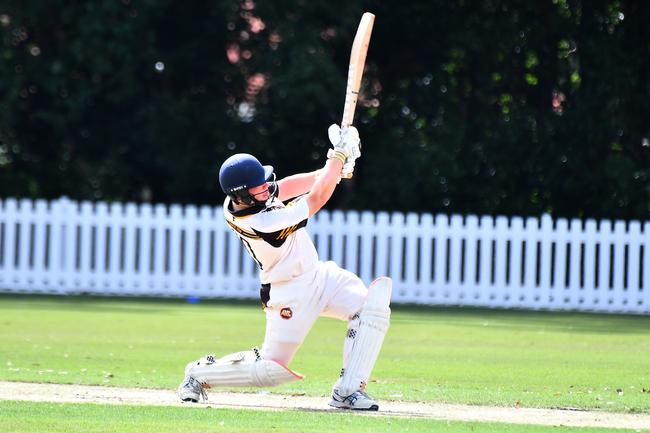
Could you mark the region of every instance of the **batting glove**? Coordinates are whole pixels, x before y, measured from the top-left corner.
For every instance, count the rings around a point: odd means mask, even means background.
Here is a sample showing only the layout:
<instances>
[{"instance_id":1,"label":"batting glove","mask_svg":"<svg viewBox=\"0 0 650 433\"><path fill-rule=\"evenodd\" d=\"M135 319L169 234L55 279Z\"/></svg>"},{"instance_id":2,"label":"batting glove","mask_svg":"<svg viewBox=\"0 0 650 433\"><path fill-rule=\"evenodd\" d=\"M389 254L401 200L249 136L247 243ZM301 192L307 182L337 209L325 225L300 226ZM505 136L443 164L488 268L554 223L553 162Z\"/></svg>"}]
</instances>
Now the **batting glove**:
<instances>
[{"instance_id":1,"label":"batting glove","mask_svg":"<svg viewBox=\"0 0 650 433\"><path fill-rule=\"evenodd\" d=\"M343 166L341 172L341 177L344 178L349 179L353 177L354 170L355 164L355 160L346 159L346 161Z\"/></svg>"},{"instance_id":2,"label":"batting glove","mask_svg":"<svg viewBox=\"0 0 650 433\"><path fill-rule=\"evenodd\" d=\"M359 131L354 126L350 126L342 130L336 123L328 127L327 134L334 148L333 153L339 152L345 156L344 160L342 159L344 166L342 171L343 177L352 177L352 173L354 170L354 163L357 158L361 156L361 141L359 138Z\"/></svg>"}]
</instances>

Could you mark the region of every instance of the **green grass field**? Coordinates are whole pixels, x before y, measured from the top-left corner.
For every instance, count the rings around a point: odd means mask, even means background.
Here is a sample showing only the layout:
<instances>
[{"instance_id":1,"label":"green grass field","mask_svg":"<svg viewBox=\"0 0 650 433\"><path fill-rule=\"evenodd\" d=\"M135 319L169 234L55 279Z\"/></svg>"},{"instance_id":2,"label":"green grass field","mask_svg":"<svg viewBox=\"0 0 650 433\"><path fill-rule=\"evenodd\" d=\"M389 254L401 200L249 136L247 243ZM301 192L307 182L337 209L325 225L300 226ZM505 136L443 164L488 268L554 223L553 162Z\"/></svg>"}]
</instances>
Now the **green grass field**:
<instances>
[{"instance_id":1,"label":"green grass field","mask_svg":"<svg viewBox=\"0 0 650 433\"><path fill-rule=\"evenodd\" d=\"M280 412L222 409L193 409L173 407L143 407L84 404L75 405L65 404L0 402L0 431L8 433L148 433L227 432L250 433L296 433L300 432L319 433L347 432L362 433L390 432L429 433L543 433L551 431L555 433L621 433L635 431L620 429L578 428L518 425L514 424L454 422L419 419L374 417L348 413L330 413L291 411Z\"/></svg>"},{"instance_id":2,"label":"green grass field","mask_svg":"<svg viewBox=\"0 0 650 433\"><path fill-rule=\"evenodd\" d=\"M585 408L621 412L650 412L650 317L560 313L403 307L394 307L391 327L368 389L377 399L551 408L562 407ZM220 355L262 344L264 316L255 301L186 303L180 300L152 300L72 297L37 297L0 295L0 380L91 384L174 389L180 383L185 363L208 353ZM313 395L327 397L340 368L341 346L345 330L345 323L322 318L315 326L291 367L308 377L303 381L276 388L272 392ZM4 403L0 407L14 414L31 405L44 413L45 419L54 416L53 404ZM90 418L106 412L132 409L100 409L88 410ZM184 417L183 408L169 409L170 416ZM324 422L316 419L324 414L294 415L314 418L314 426ZM238 410L222 415L227 419L237 419ZM75 405L59 406L73 412ZM417 431L417 420L413 420L411 431Z\"/></svg>"}]
</instances>

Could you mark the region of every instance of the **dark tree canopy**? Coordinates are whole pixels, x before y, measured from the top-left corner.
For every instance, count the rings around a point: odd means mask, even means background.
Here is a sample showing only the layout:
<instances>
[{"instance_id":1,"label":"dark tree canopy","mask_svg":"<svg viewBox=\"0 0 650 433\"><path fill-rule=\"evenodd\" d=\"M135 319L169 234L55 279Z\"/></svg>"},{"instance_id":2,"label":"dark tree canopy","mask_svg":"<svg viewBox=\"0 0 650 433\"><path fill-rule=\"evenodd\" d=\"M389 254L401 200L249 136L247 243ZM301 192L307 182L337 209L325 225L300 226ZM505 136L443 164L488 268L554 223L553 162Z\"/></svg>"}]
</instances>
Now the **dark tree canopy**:
<instances>
[{"instance_id":1,"label":"dark tree canopy","mask_svg":"<svg viewBox=\"0 0 650 433\"><path fill-rule=\"evenodd\" d=\"M235 151L253 153L283 176L321 167L328 147L326 132L329 123L340 121L351 43L361 14L369 10L377 15L356 121L365 147L354 178L337 191L331 206L343 208L536 216L547 211L556 216L650 219L650 2L591 0L497 1L433 0L396 3L376 1L350 2L338 0L219 1L123 0L22 2L6 1L0 11L0 197L56 198L64 194L75 199L217 204L223 197L216 180L220 162Z\"/></svg>"}]
</instances>

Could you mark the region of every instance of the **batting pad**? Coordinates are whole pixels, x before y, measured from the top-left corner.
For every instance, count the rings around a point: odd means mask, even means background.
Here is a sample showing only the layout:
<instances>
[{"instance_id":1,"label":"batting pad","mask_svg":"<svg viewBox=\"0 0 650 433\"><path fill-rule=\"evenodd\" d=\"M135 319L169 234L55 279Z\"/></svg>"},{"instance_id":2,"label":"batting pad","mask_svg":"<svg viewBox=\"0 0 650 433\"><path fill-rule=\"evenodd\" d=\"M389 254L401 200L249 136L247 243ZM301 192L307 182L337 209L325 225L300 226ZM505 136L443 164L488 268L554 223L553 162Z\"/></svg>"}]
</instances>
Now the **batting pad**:
<instances>
[{"instance_id":1,"label":"batting pad","mask_svg":"<svg viewBox=\"0 0 650 433\"><path fill-rule=\"evenodd\" d=\"M254 351L244 351L227 355L216 360L213 356L209 355L187 365L185 373L208 387L247 387L251 386L262 387L272 387L285 383L302 379L302 375L277 362L261 358Z\"/></svg>"},{"instance_id":2,"label":"batting pad","mask_svg":"<svg viewBox=\"0 0 650 433\"><path fill-rule=\"evenodd\" d=\"M380 277L369 286L367 300L360 313L360 323L349 357L345 366L343 375L337 387L340 395L347 396L362 388L368 380L378 356L386 333L389 327L390 309L389 307L392 289L392 279L385 277Z\"/></svg>"}]
</instances>

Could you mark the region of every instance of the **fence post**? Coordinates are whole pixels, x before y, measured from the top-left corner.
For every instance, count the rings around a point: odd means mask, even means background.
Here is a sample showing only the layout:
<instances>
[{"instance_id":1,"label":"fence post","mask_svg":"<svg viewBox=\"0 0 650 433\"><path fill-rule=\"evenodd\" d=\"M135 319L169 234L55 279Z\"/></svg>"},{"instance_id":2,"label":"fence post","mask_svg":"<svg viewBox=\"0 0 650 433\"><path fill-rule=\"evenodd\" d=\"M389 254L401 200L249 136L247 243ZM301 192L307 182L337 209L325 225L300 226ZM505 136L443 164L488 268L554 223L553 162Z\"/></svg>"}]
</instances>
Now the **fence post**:
<instances>
[{"instance_id":1,"label":"fence post","mask_svg":"<svg viewBox=\"0 0 650 433\"><path fill-rule=\"evenodd\" d=\"M93 228L96 222L96 216L93 210L93 204L87 201L81 203L79 214L79 227L78 231L79 237L78 241L79 245L79 267L77 271L78 275L78 289L85 292L97 292L101 289L97 285L92 270L92 236Z\"/></svg>"},{"instance_id":2,"label":"fence post","mask_svg":"<svg viewBox=\"0 0 650 433\"><path fill-rule=\"evenodd\" d=\"M209 206L201 206L198 215L197 229L200 234L199 261L199 268L197 276L201 290L201 296L205 296L213 292L214 288L214 276L211 272L211 255L215 253L211 242L214 235L214 218L212 210Z\"/></svg>"},{"instance_id":3,"label":"fence post","mask_svg":"<svg viewBox=\"0 0 650 433\"><path fill-rule=\"evenodd\" d=\"M402 252L404 255L402 259L404 266L402 273L405 276L403 284L404 302L416 302L422 298L422 292L418 286L417 277L418 268L421 260L418 256L417 247L418 249L418 239L420 236L420 231L419 216L413 212L406 215L406 223L403 227L404 237L400 237L405 240L400 242L400 250L402 250L402 242L405 242L405 247Z\"/></svg>"},{"instance_id":4,"label":"fence post","mask_svg":"<svg viewBox=\"0 0 650 433\"><path fill-rule=\"evenodd\" d=\"M131 295L135 294L137 281L135 261L136 263L136 238L140 220L138 213L138 209L135 203L126 203L124 211L125 211L122 242L123 250L122 255L123 265L122 269L123 273L124 289L126 290L126 294Z\"/></svg>"},{"instance_id":5,"label":"fence post","mask_svg":"<svg viewBox=\"0 0 650 433\"><path fill-rule=\"evenodd\" d=\"M111 284L108 272L108 267L110 258L108 254L108 250L110 243L109 233L111 221L108 211L108 204L105 202L98 202L95 207L95 232L96 240L94 249L95 253L95 264L91 277L94 284L99 292L105 293L106 290L110 290Z\"/></svg>"},{"instance_id":6,"label":"fence post","mask_svg":"<svg viewBox=\"0 0 650 433\"><path fill-rule=\"evenodd\" d=\"M568 282L564 289L563 298L565 304L568 309L578 309L582 301L583 290L580 283L581 279L581 262L580 258L583 239L582 221L578 219L571 219L568 235L568 243L570 246L569 265L566 271L569 277Z\"/></svg>"},{"instance_id":7,"label":"fence post","mask_svg":"<svg viewBox=\"0 0 650 433\"><path fill-rule=\"evenodd\" d=\"M107 240L109 247L109 276L111 283L111 292L115 294L124 294L124 286L122 268L122 232L124 225L124 207L122 203L116 202L110 203L110 216L111 220L110 229L110 236Z\"/></svg>"},{"instance_id":8,"label":"fence post","mask_svg":"<svg viewBox=\"0 0 650 433\"><path fill-rule=\"evenodd\" d=\"M45 200L37 200L35 204L33 221L34 219L33 247L34 245L33 256L33 261L30 272L33 286L36 291L46 292L49 290L50 280L49 270L46 265L47 261L47 253L46 249L47 243L47 227L50 220L48 205Z\"/></svg>"},{"instance_id":9,"label":"fence post","mask_svg":"<svg viewBox=\"0 0 650 433\"><path fill-rule=\"evenodd\" d=\"M63 289L61 282L61 209L61 199L50 202L49 243L46 253L47 258L49 282L50 290L56 293L60 293Z\"/></svg>"},{"instance_id":10,"label":"fence post","mask_svg":"<svg viewBox=\"0 0 650 433\"><path fill-rule=\"evenodd\" d=\"M640 303L640 311L646 313L650 313L650 221L646 221L643 226L643 230L644 236L642 237L643 241L643 260L642 273L640 276L641 282L640 287L641 285Z\"/></svg>"},{"instance_id":11,"label":"fence post","mask_svg":"<svg viewBox=\"0 0 650 433\"><path fill-rule=\"evenodd\" d=\"M75 273L75 264L77 256L76 231L78 217L77 214L77 203L71 201L66 198L61 202L61 244L62 248L61 261L62 285L65 292L77 292L77 281Z\"/></svg>"},{"instance_id":12,"label":"fence post","mask_svg":"<svg viewBox=\"0 0 650 433\"><path fill-rule=\"evenodd\" d=\"M393 295L393 299L400 299L407 296L407 288L405 285L405 269L403 246L404 237L405 215L400 212L392 212L389 229L390 233L389 250L389 258L388 265L390 270L389 273L394 282Z\"/></svg>"},{"instance_id":13,"label":"fence post","mask_svg":"<svg viewBox=\"0 0 650 433\"><path fill-rule=\"evenodd\" d=\"M479 279L476 300L478 305L486 306L490 305L490 299L494 297L493 289L494 285L492 268L493 258L494 220L491 216L483 216L480 220L480 230L479 234L480 248L480 258Z\"/></svg>"},{"instance_id":14,"label":"fence post","mask_svg":"<svg viewBox=\"0 0 650 433\"><path fill-rule=\"evenodd\" d=\"M612 235L612 223L608 220L600 220L598 248L599 252L598 275L598 284L597 295L595 299L596 310L604 311L608 311L608 306L610 302L610 285L611 259Z\"/></svg>"},{"instance_id":15,"label":"fence post","mask_svg":"<svg viewBox=\"0 0 650 433\"><path fill-rule=\"evenodd\" d=\"M494 297L490 302L491 305L497 307L508 301L509 297L508 293L507 268L509 266L507 254L507 245L509 240L508 235L508 218L504 216L498 216L496 219L495 246L495 255L494 259L495 275L495 282L493 290Z\"/></svg>"},{"instance_id":16,"label":"fence post","mask_svg":"<svg viewBox=\"0 0 650 433\"><path fill-rule=\"evenodd\" d=\"M21 292L29 290L30 285L28 276L31 272L30 265L30 258L32 245L31 242L31 230L33 219L33 202L28 199L21 199L18 212L19 236L19 241L17 245L18 251L17 250L18 262L16 268L17 272L16 277L18 288Z\"/></svg>"},{"instance_id":17,"label":"fence post","mask_svg":"<svg viewBox=\"0 0 650 433\"><path fill-rule=\"evenodd\" d=\"M216 294L218 296L225 296L227 288L225 271L226 255L228 244L228 233L230 230L226 225L225 220L219 215L215 217L219 222L214 227L214 238L212 242L212 248L214 252L213 257L213 265L214 273L212 278L215 280Z\"/></svg>"},{"instance_id":18,"label":"fence post","mask_svg":"<svg viewBox=\"0 0 650 433\"><path fill-rule=\"evenodd\" d=\"M6 200L0 199L0 288L4 289L8 287L6 282L9 269L7 258L7 253L8 249L6 236L7 230L7 220L9 216L5 209L6 204Z\"/></svg>"},{"instance_id":19,"label":"fence post","mask_svg":"<svg viewBox=\"0 0 650 433\"><path fill-rule=\"evenodd\" d=\"M526 301L527 289L523 284L523 280L522 269L525 265L525 250L523 245L525 232L524 233L523 219L520 217L512 217L510 221L510 226L509 230L510 238L509 265L509 275L508 279L509 283L509 292L506 296L506 300L505 305L510 306L517 306Z\"/></svg>"},{"instance_id":20,"label":"fence post","mask_svg":"<svg viewBox=\"0 0 650 433\"><path fill-rule=\"evenodd\" d=\"M359 213L355 211L347 211L345 214L346 227L345 234L345 268L357 275L359 274L358 264L359 254L360 254L358 245L360 224L361 222Z\"/></svg>"},{"instance_id":21,"label":"fence post","mask_svg":"<svg viewBox=\"0 0 650 433\"><path fill-rule=\"evenodd\" d=\"M154 287L157 293L167 297L169 286L167 276L167 268L166 270L168 255L167 234L168 222L166 205L158 204L154 208L154 216L152 240L154 252L153 256L154 264L153 262L154 271L152 277Z\"/></svg>"},{"instance_id":22,"label":"fence post","mask_svg":"<svg viewBox=\"0 0 650 433\"><path fill-rule=\"evenodd\" d=\"M477 263L478 247L479 221L475 215L468 215L465 220L465 228L464 232L465 244L465 254L463 275L462 282L462 286L465 294L463 303L469 305L475 305L479 297L477 279L477 273L478 261Z\"/></svg>"},{"instance_id":23,"label":"fence post","mask_svg":"<svg viewBox=\"0 0 650 433\"><path fill-rule=\"evenodd\" d=\"M175 204L170 206L170 217L168 221L169 227L169 250L168 273L167 277L169 285L168 290L168 295L184 295L185 287L181 272L181 262L184 252L182 250L181 239L183 231L183 211L180 205Z\"/></svg>"},{"instance_id":24,"label":"fence post","mask_svg":"<svg viewBox=\"0 0 650 433\"><path fill-rule=\"evenodd\" d=\"M463 263L462 260L462 250L463 240L465 233L463 222L463 217L460 215L452 215L449 227L449 240L448 244L449 248L448 255L448 271L449 277L448 281L449 285L449 298L448 303L457 304L463 303L466 296L461 277Z\"/></svg>"},{"instance_id":25,"label":"fence post","mask_svg":"<svg viewBox=\"0 0 650 433\"><path fill-rule=\"evenodd\" d=\"M540 238L539 219L532 217L526 218L524 237L526 245L525 250L524 280L523 287L523 294L525 297L522 301L522 306L529 308L536 308L538 303L536 299L538 295L537 275L538 271L537 265L538 261L538 250L537 246Z\"/></svg>"},{"instance_id":26,"label":"fence post","mask_svg":"<svg viewBox=\"0 0 650 433\"><path fill-rule=\"evenodd\" d=\"M331 213L331 220L332 228L331 235L332 239L331 248L331 255L329 259L333 261L339 266L344 267L343 257L344 253L343 244L343 239L345 235L345 230L346 224L343 211L336 210Z\"/></svg>"},{"instance_id":27,"label":"fence post","mask_svg":"<svg viewBox=\"0 0 650 433\"><path fill-rule=\"evenodd\" d=\"M360 232L361 236L361 256L359 276L364 282L367 287L378 275L374 275L372 267L373 262L373 258L375 255L374 244L373 240L375 235L376 225L374 220L375 218L373 212L366 211L361 214Z\"/></svg>"},{"instance_id":28,"label":"fence post","mask_svg":"<svg viewBox=\"0 0 650 433\"><path fill-rule=\"evenodd\" d=\"M419 285L422 295L423 303L435 303L437 291L432 275L432 244L434 237L434 227L433 216L430 214L422 214L420 217L420 230L419 234L420 240L420 262Z\"/></svg>"},{"instance_id":29,"label":"fence post","mask_svg":"<svg viewBox=\"0 0 650 433\"><path fill-rule=\"evenodd\" d=\"M187 295L192 296L197 296L199 289L197 285L197 247L198 215L198 211L196 207L188 204L185 208L184 222L185 242L184 248L185 254L182 278L187 282L186 287Z\"/></svg>"},{"instance_id":30,"label":"fence post","mask_svg":"<svg viewBox=\"0 0 650 433\"><path fill-rule=\"evenodd\" d=\"M614 227L614 243L613 284L610 293L609 308L607 309L611 312L622 312L626 307L625 303L627 292L624 279L627 273L625 258L625 247L627 239L626 227L625 221L616 221Z\"/></svg>"},{"instance_id":31,"label":"fence post","mask_svg":"<svg viewBox=\"0 0 650 433\"><path fill-rule=\"evenodd\" d=\"M16 262L16 244L17 208L17 200L9 198L4 201L4 223L3 246L2 256L3 268L0 274L0 284L12 292L17 289L16 281L17 277Z\"/></svg>"},{"instance_id":32,"label":"fence post","mask_svg":"<svg viewBox=\"0 0 650 433\"><path fill-rule=\"evenodd\" d=\"M434 246L435 246L434 273L434 283L438 296L438 303L446 304L449 297L449 288L447 276L449 229L448 215L439 214L435 216L435 232L434 237L435 241Z\"/></svg>"},{"instance_id":33,"label":"fence post","mask_svg":"<svg viewBox=\"0 0 650 433\"><path fill-rule=\"evenodd\" d=\"M151 275L151 271L153 262L152 257L152 230L154 218L152 205L145 203L139 206L138 227L139 239L138 260L138 264L135 271L134 286L134 290L138 293L145 294L150 289L152 284Z\"/></svg>"},{"instance_id":34,"label":"fence post","mask_svg":"<svg viewBox=\"0 0 650 433\"><path fill-rule=\"evenodd\" d=\"M596 306L597 274L598 270L596 266L596 249L597 241L596 220L590 219L585 222L585 229L584 242L585 246L584 253L584 268L583 291L583 307L589 309L594 309Z\"/></svg>"},{"instance_id":35,"label":"fence post","mask_svg":"<svg viewBox=\"0 0 650 433\"><path fill-rule=\"evenodd\" d=\"M541 225L541 258L540 263L539 308L550 308L552 304L552 281L553 261L552 250L554 243L554 236L553 221L550 215L546 214L542 216Z\"/></svg>"},{"instance_id":36,"label":"fence post","mask_svg":"<svg viewBox=\"0 0 650 433\"><path fill-rule=\"evenodd\" d=\"M389 226L390 226L389 219L389 214L385 212L379 212L377 215L377 233L376 231L377 241L376 258L375 262L376 271L375 276L390 276L388 271L389 243L388 243L390 235Z\"/></svg>"},{"instance_id":37,"label":"fence post","mask_svg":"<svg viewBox=\"0 0 650 433\"><path fill-rule=\"evenodd\" d=\"M561 310L567 309L566 303L564 299L564 292L566 285L566 280L569 269L568 270L566 258L567 256L568 221L563 218L557 220L555 234L555 255L553 281L551 299L551 304Z\"/></svg>"},{"instance_id":38,"label":"fence post","mask_svg":"<svg viewBox=\"0 0 650 433\"><path fill-rule=\"evenodd\" d=\"M628 240L628 269L627 290L625 300L625 310L629 312L642 312L640 308L640 283L639 279L641 254L641 243L642 237L640 221L632 221L629 223Z\"/></svg>"}]
</instances>

